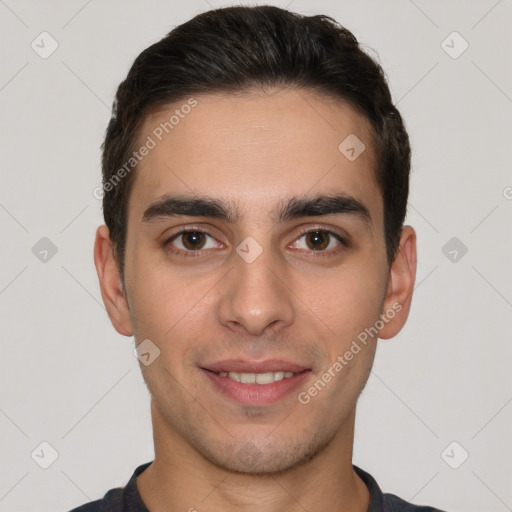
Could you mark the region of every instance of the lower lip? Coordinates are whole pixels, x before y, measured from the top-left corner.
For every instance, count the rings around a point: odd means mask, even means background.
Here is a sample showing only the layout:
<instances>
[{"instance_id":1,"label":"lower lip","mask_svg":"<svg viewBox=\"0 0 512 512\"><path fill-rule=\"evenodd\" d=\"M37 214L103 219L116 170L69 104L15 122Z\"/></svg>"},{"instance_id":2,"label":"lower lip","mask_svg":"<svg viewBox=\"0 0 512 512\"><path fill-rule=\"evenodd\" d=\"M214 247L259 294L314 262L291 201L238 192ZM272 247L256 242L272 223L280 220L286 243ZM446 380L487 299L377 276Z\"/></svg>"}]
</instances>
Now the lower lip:
<instances>
[{"instance_id":1,"label":"lower lip","mask_svg":"<svg viewBox=\"0 0 512 512\"><path fill-rule=\"evenodd\" d=\"M269 384L245 384L235 381L228 377L222 377L211 371L200 369L207 376L217 389L229 397L244 405L256 406L270 404L279 400L290 394L298 388L309 376L312 371L308 370L295 374L293 377L283 379Z\"/></svg>"}]
</instances>

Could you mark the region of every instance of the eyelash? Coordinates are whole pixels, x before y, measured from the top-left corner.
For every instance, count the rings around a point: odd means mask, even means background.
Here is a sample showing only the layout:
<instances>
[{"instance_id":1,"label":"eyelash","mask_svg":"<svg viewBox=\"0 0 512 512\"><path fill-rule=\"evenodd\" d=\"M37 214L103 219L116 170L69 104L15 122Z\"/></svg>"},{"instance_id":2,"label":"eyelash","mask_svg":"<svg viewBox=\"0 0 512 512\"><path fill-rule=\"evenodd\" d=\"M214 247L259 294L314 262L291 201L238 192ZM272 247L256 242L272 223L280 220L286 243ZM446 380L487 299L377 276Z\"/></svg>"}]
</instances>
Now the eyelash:
<instances>
[{"instance_id":1,"label":"eyelash","mask_svg":"<svg viewBox=\"0 0 512 512\"><path fill-rule=\"evenodd\" d=\"M204 252L209 250L200 249L193 251L184 251L180 249L175 249L171 243L174 239L179 238L180 236L191 232L204 234L214 239L214 237L202 229L192 227L174 234L163 243L164 248L169 252L184 257L202 257ZM318 232L330 235L340 242L341 246L349 247L349 243L342 237L336 233L327 229L320 227L305 229L301 231L295 241L305 235ZM311 250L307 252L314 253L314 257L329 257L337 254L341 250L339 247L336 249L328 251L323 250L319 251Z\"/></svg>"}]
</instances>

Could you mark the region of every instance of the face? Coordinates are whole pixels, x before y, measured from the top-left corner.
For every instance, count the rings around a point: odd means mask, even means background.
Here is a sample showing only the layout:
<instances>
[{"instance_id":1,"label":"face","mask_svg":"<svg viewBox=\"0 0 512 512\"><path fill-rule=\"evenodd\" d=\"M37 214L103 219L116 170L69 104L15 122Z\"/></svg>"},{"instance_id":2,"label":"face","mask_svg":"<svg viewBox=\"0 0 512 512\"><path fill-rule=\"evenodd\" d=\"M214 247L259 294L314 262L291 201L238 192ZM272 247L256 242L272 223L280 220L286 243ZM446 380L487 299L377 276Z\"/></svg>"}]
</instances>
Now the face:
<instances>
[{"instance_id":1,"label":"face","mask_svg":"<svg viewBox=\"0 0 512 512\"><path fill-rule=\"evenodd\" d=\"M146 119L138 138L143 144L149 136L157 143L138 166L129 201L125 269L126 297L111 290L116 287L115 265L103 265L102 292L110 316L118 331L147 344L151 364L140 366L153 400L153 421L161 431L191 447L205 459L228 470L253 473L280 471L299 465L323 450L336 436L347 435L357 399L366 382L373 361L377 336L368 336L369 328L380 329L382 338L395 335L406 320L411 284L411 270L404 286L404 266L415 267L415 258L399 255L394 268L387 266L382 195L377 185L368 124L352 107L305 91L280 90L233 96L210 95L196 96L197 105L159 140L154 130L166 122L180 105L174 105ZM358 158L338 148L346 137L355 135L366 147ZM383 322L381 316L394 309L392 318Z\"/></svg>"}]
</instances>

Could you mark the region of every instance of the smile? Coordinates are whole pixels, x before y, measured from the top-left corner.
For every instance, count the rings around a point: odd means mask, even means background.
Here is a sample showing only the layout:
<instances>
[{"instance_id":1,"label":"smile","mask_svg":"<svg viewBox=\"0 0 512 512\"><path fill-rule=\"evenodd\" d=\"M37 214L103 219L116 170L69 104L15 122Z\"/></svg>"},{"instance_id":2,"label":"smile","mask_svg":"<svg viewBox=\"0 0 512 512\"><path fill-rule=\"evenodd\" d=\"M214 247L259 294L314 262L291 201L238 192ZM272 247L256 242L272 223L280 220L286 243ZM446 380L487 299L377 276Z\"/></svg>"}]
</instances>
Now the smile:
<instances>
[{"instance_id":1,"label":"smile","mask_svg":"<svg viewBox=\"0 0 512 512\"><path fill-rule=\"evenodd\" d=\"M284 370L277 368L273 371L263 371L259 367L257 372L216 370L200 368L201 373L206 377L212 387L212 391L218 396L246 406L262 406L269 405L291 396L295 396L312 374L311 369L302 369L296 368L296 371Z\"/></svg>"},{"instance_id":2,"label":"smile","mask_svg":"<svg viewBox=\"0 0 512 512\"><path fill-rule=\"evenodd\" d=\"M285 379L293 377L296 373L288 371L277 371L273 372L254 373L236 372L220 372L217 374L221 377L226 377L242 384L256 384L265 385Z\"/></svg>"}]
</instances>

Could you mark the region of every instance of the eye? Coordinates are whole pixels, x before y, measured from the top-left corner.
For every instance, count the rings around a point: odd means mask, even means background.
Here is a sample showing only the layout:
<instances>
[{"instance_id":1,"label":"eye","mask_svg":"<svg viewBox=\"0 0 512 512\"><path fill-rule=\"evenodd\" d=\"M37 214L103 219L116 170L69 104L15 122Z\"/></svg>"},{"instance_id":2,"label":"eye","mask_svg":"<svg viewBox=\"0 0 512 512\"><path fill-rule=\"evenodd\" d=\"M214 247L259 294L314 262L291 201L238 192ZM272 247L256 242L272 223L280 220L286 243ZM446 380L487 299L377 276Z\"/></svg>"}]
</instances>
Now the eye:
<instances>
[{"instance_id":1,"label":"eye","mask_svg":"<svg viewBox=\"0 0 512 512\"><path fill-rule=\"evenodd\" d=\"M206 239L216 240L210 235L204 231L193 229L191 230L186 230L175 234L164 242L164 246L171 252L179 254L186 257L191 256L199 256L202 250L215 248L215 244L208 246Z\"/></svg>"},{"instance_id":2,"label":"eye","mask_svg":"<svg viewBox=\"0 0 512 512\"><path fill-rule=\"evenodd\" d=\"M206 232L199 229L189 229L178 232L166 240L163 244L167 251L185 257L198 257L204 255L204 252L210 249L215 249L218 245L223 246L224 245L214 240L216 239ZM318 256L337 254L342 247L347 247L350 245L339 235L331 231L320 228L312 228L314 229L304 230L297 239L293 242L292 247L307 251L311 253L317 253ZM300 247L299 241L304 238L304 244ZM210 239L210 245L208 245L208 239Z\"/></svg>"},{"instance_id":3,"label":"eye","mask_svg":"<svg viewBox=\"0 0 512 512\"><path fill-rule=\"evenodd\" d=\"M304 231L294 243L296 245L301 238L304 238L305 246L301 247L305 250L316 252L339 252L331 249L341 246L348 246L345 240L337 234L328 230L315 228Z\"/></svg>"}]
</instances>

